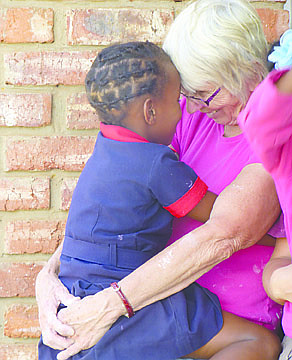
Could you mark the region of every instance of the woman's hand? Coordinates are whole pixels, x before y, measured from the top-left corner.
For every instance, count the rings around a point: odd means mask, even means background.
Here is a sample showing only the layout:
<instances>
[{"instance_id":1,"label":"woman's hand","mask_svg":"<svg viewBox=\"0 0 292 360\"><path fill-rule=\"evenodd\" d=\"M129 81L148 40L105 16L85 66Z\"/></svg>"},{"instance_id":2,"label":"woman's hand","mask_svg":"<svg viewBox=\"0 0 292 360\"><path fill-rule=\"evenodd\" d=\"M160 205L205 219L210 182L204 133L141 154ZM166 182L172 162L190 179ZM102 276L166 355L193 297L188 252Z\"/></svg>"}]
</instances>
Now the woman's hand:
<instances>
[{"instance_id":1,"label":"woman's hand","mask_svg":"<svg viewBox=\"0 0 292 360\"><path fill-rule=\"evenodd\" d=\"M57 310L60 303L61 303L67 306L80 300L69 293L62 283L59 280L55 272L48 271L48 270L45 266L37 276L36 283L36 297L38 305L40 327L42 332L43 343L55 349L62 350L66 348L72 344L72 339L68 338L74 334L73 328L61 322L57 317Z\"/></svg>"},{"instance_id":2,"label":"woman's hand","mask_svg":"<svg viewBox=\"0 0 292 360\"><path fill-rule=\"evenodd\" d=\"M58 314L58 318L62 323L70 325L74 330L74 335L70 338L71 344L63 351L57 355L57 360L65 360L81 351L89 348L95 345L118 318L126 312L121 301L111 288L108 288L92 296L88 296L77 302L72 303L70 306L61 310Z\"/></svg>"}]
</instances>

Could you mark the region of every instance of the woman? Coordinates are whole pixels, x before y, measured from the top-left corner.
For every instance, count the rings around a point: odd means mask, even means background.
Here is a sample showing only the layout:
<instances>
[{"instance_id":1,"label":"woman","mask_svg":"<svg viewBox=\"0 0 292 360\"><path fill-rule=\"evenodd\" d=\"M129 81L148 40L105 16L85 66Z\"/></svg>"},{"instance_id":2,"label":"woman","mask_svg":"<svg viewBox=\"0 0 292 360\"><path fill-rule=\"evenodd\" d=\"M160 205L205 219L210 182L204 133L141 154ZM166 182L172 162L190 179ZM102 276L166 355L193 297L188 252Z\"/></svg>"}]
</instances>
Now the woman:
<instances>
[{"instance_id":1,"label":"woman","mask_svg":"<svg viewBox=\"0 0 292 360\"><path fill-rule=\"evenodd\" d=\"M217 264L229 257L235 252L255 244L269 229L279 214L279 205L272 180L250 151L242 136L236 120L237 114L245 104L252 91L265 76L266 44L260 23L255 11L246 1L232 0L223 3L215 0L200 0L186 8L175 21L165 44L165 49L171 56L181 75L183 90L187 96L202 97L205 104L198 106L196 99L184 98L182 102L183 118L180 127L184 134L177 134L174 146L178 147L181 159L185 149L192 151L192 138L196 135L195 128L189 129L183 124L190 121L190 116L186 110L186 105L190 112L201 110L202 114L194 115L207 125L214 124L212 117L219 123L220 139L226 139L230 150L229 157L225 153L225 163L221 169L221 174L216 173L214 184L219 180L219 174L224 180L226 168L235 155L242 154L233 166L238 165L235 170L228 168L230 186L221 183L221 189L215 189L220 195L216 201L209 221L174 243L118 283L124 294L135 311L166 297L186 287ZM99 293L93 298L88 297L83 300L76 300L63 288L56 277L61 249L58 249L37 278L37 296L44 342L53 347L65 350L59 354L58 360L66 359L81 350L93 346L119 317L125 313L123 304L118 296L109 288ZM205 27L201 30L206 36L200 45L202 49L197 67L192 67L192 59L197 57L198 46L193 51L191 44L197 36L194 32L191 38L187 37L188 30L196 28L195 23ZM268 260L273 248L261 246L260 248L251 248L252 255L261 250L253 267L260 279L263 266ZM202 155L214 156L203 150L200 155L198 147L191 157L206 162ZM221 48L221 53L213 57L213 64L209 65L209 55ZM56 313L60 301L69 307L59 312L57 320ZM209 8L208 20L202 25L199 21ZM188 42L181 53L177 46L184 39ZM217 77L209 76L211 68L218 69ZM274 328L276 321L267 321L265 312L264 322ZM278 311L272 302L273 316L277 317ZM254 297L255 290L248 289L248 296ZM248 261L249 252L239 255ZM178 66L181 60L190 65ZM206 133L199 136L202 142L206 137ZM245 296L234 301L242 301L248 298ZM182 59L178 60L174 54L180 54ZM262 322L257 313L255 321ZM247 58L248 62L242 63L242 58ZM178 25L181 18L183 26ZM207 182L211 190L213 185ZM173 41L176 36L180 41ZM228 34L227 28L233 30ZM195 168L199 175L201 170ZM211 167L208 163L206 171Z\"/></svg>"},{"instance_id":2,"label":"woman","mask_svg":"<svg viewBox=\"0 0 292 360\"><path fill-rule=\"evenodd\" d=\"M249 10L251 6L247 2L231 3L229 10L225 2L215 1L198 1L189 6L176 20L169 32L164 44L164 49L168 52L181 75L183 97L181 104L183 114L173 141L173 146L180 156L180 160L184 161L194 169L208 186L210 190L218 194L238 175L242 168L255 167L259 161L250 148L237 122L237 116L246 103L253 90L266 75L267 48L261 26L256 13ZM273 251L271 247L265 246L261 243L246 250L242 250L201 277L197 282L218 295L223 309L275 330L281 315L281 308L268 297L262 285L262 272ZM201 225L196 221L185 218L181 220L175 220L173 235L173 241ZM278 237L282 236L281 232L272 234ZM208 105L203 100L209 98ZM243 31L244 27L249 30Z\"/></svg>"}]
</instances>

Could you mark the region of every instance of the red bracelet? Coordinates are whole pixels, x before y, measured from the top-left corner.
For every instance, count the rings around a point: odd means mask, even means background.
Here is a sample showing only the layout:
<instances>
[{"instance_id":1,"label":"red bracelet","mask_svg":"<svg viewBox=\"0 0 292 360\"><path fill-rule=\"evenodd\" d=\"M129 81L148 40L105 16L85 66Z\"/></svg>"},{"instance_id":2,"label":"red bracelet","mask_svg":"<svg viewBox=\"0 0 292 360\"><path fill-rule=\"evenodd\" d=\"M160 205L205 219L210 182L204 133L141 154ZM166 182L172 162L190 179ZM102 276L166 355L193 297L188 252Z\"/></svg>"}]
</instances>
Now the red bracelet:
<instances>
[{"instance_id":1,"label":"red bracelet","mask_svg":"<svg viewBox=\"0 0 292 360\"><path fill-rule=\"evenodd\" d=\"M131 318L133 315L134 317L134 311L132 307L125 296L121 290L121 289L117 282L113 282L112 284L111 282L111 286L116 293L118 294L124 305L127 311L127 314L125 314L126 317Z\"/></svg>"}]
</instances>

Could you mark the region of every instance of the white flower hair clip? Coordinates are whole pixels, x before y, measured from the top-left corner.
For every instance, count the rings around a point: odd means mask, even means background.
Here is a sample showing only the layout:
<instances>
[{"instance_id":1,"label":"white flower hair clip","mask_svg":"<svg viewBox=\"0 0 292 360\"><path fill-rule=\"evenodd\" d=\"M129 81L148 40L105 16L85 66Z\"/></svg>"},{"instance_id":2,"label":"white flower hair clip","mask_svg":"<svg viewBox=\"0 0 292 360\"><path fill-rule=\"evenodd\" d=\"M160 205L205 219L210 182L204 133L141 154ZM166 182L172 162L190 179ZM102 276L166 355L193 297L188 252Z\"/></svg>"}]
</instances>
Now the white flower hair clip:
<instances>
[{"instance_id":1,"label":"white flower hair clip","mask_svg":"<svg viewBox=\"0 0 292 360\"><path fill-rule=\"evenodd\" d=\"M283 35L281 36L280 41L280 46L276 46L275 45L274 50L268 57L268 61L275 63L274 67L278 70L292 67L292 29L288 29L290 30L285 31Z\"/></svg>"}]
</instances>

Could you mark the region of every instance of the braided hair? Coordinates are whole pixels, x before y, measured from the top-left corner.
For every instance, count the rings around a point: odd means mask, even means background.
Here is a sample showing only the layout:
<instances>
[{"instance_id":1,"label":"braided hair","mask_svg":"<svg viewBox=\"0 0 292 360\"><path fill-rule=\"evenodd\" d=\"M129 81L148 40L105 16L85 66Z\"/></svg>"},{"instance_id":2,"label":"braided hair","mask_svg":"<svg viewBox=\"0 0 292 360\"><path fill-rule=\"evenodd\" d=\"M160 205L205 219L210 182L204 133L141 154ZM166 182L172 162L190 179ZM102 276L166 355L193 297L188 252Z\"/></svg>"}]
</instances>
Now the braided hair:
<instances>
[{"instance_id":1,"label":"braided hair","mask_svg":"<svg viewBox=\"0 0 292 360\"><path fill-rule=\"evenodd\" d=\"M150 42L130 42L126 43L113 45L104 49L98 54L89 71L86 77L85 84L88 99L90 103L97 112L102 122L106 124L121 125L123 120L127 114L127 109L126 105L131 99L146 94L157 95L166 82L165 63L171 63L169 56L158 46Z\"/></svg>"}]
</instances>

